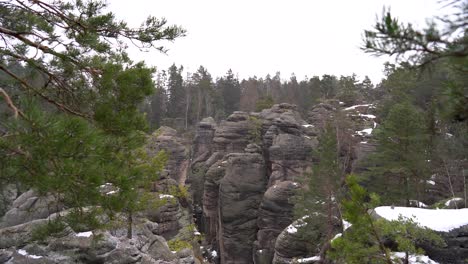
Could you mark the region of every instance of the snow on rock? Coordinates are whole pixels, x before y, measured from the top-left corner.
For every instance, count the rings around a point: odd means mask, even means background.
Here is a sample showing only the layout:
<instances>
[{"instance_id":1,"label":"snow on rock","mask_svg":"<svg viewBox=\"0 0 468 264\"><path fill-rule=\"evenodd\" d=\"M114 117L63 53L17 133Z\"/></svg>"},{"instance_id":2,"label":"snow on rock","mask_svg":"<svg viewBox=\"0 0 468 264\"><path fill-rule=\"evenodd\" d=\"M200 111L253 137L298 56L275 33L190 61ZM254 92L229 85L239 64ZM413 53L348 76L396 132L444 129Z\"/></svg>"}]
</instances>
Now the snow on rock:
<instances>
[{"instance_id":1,"label":"snow on rock","mask_svg":"<svg viewBox=\"0 0 468 264\"><path fill-rule=\"evenodd\" d=\"M371 135L373 130L373 128L368 128L364 129L360 131L356 131L357 134L361 136L367 135Z\"/></svg>"},{"instance_id":2,"label":"snow on rock","mask_svg":"<svg viewBox=\"0 0 468 264\"><path fill-rule=\"evenodd\" d=\"M309 217L309 215L306 215L301 218L297 220L291 224L286 228L286 231L291 234L297 233L298 229L296 229L304 226L307 225L307 222L303 221Z\"/></svg>"},{"instance_id":3,"label":"snow on rock","mask_svg":"<svg viewBox=\"0 0 468 264\"><path fill-rule=\"evenodd\" d=\"M85 232L82 232L78 233L77 232L75 236L80 237L89 237L93 235L93 232L89 231Z\"/></svg>"},{"instance_id":4,"label":"snow on rock","mask_svg":"<svg viewBox=\"0 0 468 264\"><path fill-rule=\"evenodd\" d=\"M399 207L383 206L375 208L375 212L380 216L388 220L398 220L400 215L405 218L411 218L421 226L437 231L444 232L448 232L453 229L455 229L468 224L468 208L460 209L440 209L436 210L432 209L415 208L407 207Z\"/></svg>"},{"instance_id":5,"label":"snow on rock","mask_svg":"<svg viewBox=\"0 0 468 264\"><path fill-rule=\"evenodd\" d=\"M314 125L308 124L303 124L305 125L301 125L306 128L310 127L314 127Z\"/></svg>"},{"instance_id":6,"label":"snow on rock","mask_svg":"<svg viewBox=\"0 0 468 264\"><path fill-rule=\"evenodd\" d=\"M408 263L411 264L438 264L438 262L436 262L431 259L427 256L421 255L409 255ZM405 259L406 255L405 252L392 252L392 258Z\"/></svg>"},{"instance_id":7,"label":"snow on rock","mask_svg":"<svg viewBox=\"0 0 468 264\"><path fill-rule=\"evenodd\" d=\"M342 233L339 233L335 235L334 238L331 239L331 242L338 238L342 236Z\"/></svg>"},{"instance_id":8,"label":"snow on rock","mask_svg":"<svg viewBox=\"0 0 468 264\"><path fill-rule=\"evenodd\" d=\"M425 182L431 185L435 185L435 181L431 180L428 180Z\"/></svg>"},{"instance_id":9,"label":"snow on rock","mask_svg":"<svg viewBox=\"0 0 468 264\"><path fill-rule=\"evenodd\" d=\"M450 206L450 203L453 202L464 200L461 198L453 198L449 200L448 199L445 203L445 206Z\"/></svg>"},{"instance_id":10,"label":"snow on rock","mask_svg":"<svg viewBox=\"0 0 468 264\"><path fill-rule=\"evenodd\" d=\"M81 232L76 234L75 236L80 237L89 237L93 235L92 231L89 231L85 232Z\"/></svg>"},{"instance_id":11,"label":"snow on rock","mask_svg":"<svg viewBox=\"0 0 468 264\"><path fill-rule=\"evenodd\" d=\"M354 110L355 109L359 107L368 107L373 105L371 104L362 104L360 105L356 105L349 107L345 108L344 111Z\"/></svg>"},{"instance_id":12,"label":"snow on rock","mask_svg":"<svg viewBox=\"0 0 468 264\"><path fill-rule=\"evenodd\" d=\"M17 251L20 255L34 259L38 259L42 258L42 256L34 255L27 254L29 253L27 251L23 249L20 249Z\"/></svg>"},{"instance_id":13,"label":"snow on rock","mask_svg":"<svg viewBox=\"0 0 468 264\"><path fill-rule=\"evenodd\" d=\"M297 233L297 228L293 225L292 224L287 227L287 232L291 234Z\"/></svg>"},{"instance_id":14,"label":"snow on rock","mask_svg":"<svg viewBox=\"0 0 468 264\"><path fill-rule=\"evenodd\" d=\"M343 219L342 221L343 227L343 231L344 231L350 227L352 226L352 224Z\"/></svg>"},{"instance_id":15,"label":"snow on rock","mask_svg":"<svg viewBox=\"0 0 468 264\"><path fill-rule=\"evenodd\" d=\"M297 260L298 263L308 263L313 262L320 261L320 256L313 256L311 257L310 257L298 259Z\"/></svg>"},{"instance_id":16,"label":"snow on rock","mask_svg":"<svg viewBox=\"0 0 468 264\"><path fill-rule=\"evenodd\" d=\"M174 198L174 196L173 195L165 194L159 194L159 198L161 199L168 198Z\"/></svg>"},{"instance_id":17,"label":"snow on rock","mask_svg":"<svg viewBox=\"0 0 468 264\"><path fill-rule=\"evenodd\" d=\"M360 117L363 117L371 119L375 119L377 117L375 115L367 114L359 114Z\"/></svg>"}]
</instances>

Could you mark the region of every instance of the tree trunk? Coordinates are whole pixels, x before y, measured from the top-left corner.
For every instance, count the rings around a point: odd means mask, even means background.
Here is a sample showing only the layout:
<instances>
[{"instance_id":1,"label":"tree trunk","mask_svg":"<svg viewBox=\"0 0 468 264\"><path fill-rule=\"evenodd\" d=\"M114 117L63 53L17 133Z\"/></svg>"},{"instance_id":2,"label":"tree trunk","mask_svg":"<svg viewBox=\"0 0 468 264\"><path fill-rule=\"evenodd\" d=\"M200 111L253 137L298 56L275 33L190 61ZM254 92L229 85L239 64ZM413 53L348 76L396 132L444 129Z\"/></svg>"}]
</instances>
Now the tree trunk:
<instances>
[{"instance_id":1,"label":"tree trunk","mask_svg":"<svg viewBox=\"0 0 468 264\"><path fill-rule=\"evenodd\" d=\"M132 228L133 224L133 215L131 211L128 212L127 221L127 237L128 239L132 239L133 227Z\"/></svg>"}]
</instances>

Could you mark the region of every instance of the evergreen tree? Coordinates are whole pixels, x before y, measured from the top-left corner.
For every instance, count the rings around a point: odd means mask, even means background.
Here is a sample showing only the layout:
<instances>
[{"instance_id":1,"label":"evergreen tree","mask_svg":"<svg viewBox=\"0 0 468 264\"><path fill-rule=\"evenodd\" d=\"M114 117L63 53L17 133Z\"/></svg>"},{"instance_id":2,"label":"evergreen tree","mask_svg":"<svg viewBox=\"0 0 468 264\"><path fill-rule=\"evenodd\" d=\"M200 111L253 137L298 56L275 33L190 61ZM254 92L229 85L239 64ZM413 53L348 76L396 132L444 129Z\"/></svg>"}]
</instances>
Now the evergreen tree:
<instances>
[{"instance_id":1,"label":"evergreen tree","mask_svg":"<svg viewBox=\"0 0 468 264\"><path fill-rule=\"evenodd\" d=\"M330 250L328 256L338 263L347 263L351 264L366 263L384 263L386 264L401 263L400 259L395 258L391 253L385 242L392 241L396 243L397 250L405 252L406 257L403 263L408 263L409 254L422 254L423 250L417 247L415 244L422 241L440 246L444 244L443 239L433 231L426 228L419 227L412 219L407 219L401 218L396 221L387 221L383 219L378 219L373 216L373 210L379 203L379 197L375 194L370 194L362 187L358 184L357 179L353 174L347 177L346 183L349 190L347 198L342 201L343 214L343 218L349 222L350 226L340 237L335 238L332 242L332 250Z\"/></svg>"},{"instance_id":2,"label":"evergreen tree","mask_svg":"<svg viewBox=\"0 0 468 264\"><path fill-rule=\"evenodd\" d=\"M156 178L164 160L163 154L155 157L146 157L141 149L145 141L147 126L144 115L137 109L144 99L154 91L153 73L154 69L130 60L125 52L125 39L133 41L140 49L155 48L164 52L165 48L157 45L158 40L172 40L183 35L185 31L176 26L168 26L165 20L150 17L138 28L129 28L125 22L116 20L112 13L104 13L106 5L103 1L49 2L37 0L26 3L22 1L3 1L0 6L0 34L3 40L0 50L0 70L5 76L0 92L12 113L10 117L0 120L5 130L0 137L0 178L19 184L26 188L33 188L44 194L52 194L65 205L80 212L83 206L98 205L109 212L126 212L130 225L133 212L139 203L139 190L143 181ZM116 188L114 193L102 193L100 186L107 183ZM20 73L11 67L12 62L25 67Z\"/></svg>"},{"instance_id":3,"label":"evergreen tree","mask_svg":"<svg viewBox=\"0 0 468 264\"><path fill-rule=\"evenodd\" d=\"M468 117L468 87L466 78L468 69L468 37L466 24L468 9L468 3L463 0L456 0L452 1L448 1L446 8L451 8L452 13L444 17L438 17L431 20L425 28L418 29L409 23L405 24L400 22L388 11L384 11L383 15L377 20L373 28L364 32L364 44L362 48L364 51L378 56L385 55L396 56L397 62L410 67L416 67L424 70L432 67L435 62L443 62L445 67L449 68L456 77L442 86L448 96L448 103L444 108L449 109L451 118L457 121L465 121Z\"/></svg>"},{"instance_id":4,"label":"evergreen tree","mask_svg":"<svg viewBox=\"0 0 468 264\"><path fill-rule=\"evenodd\" d=\"M218 89L222 91L224 106L224 111L226 115L229 115L235 111L239 110L240 99L241 93L239 82L237 78L233 74L232 70L229 70L226 75L218 80L217 85Z\"/></svg>"},{"instance_id":5,"label":"evergreen tree","mask_svg":"<svg viewBox=\"0 0 468 264\"><path fill-rule=\"evenodd\" d=\"M371 169L369 183L381 190L386 192L385 200L392 202L398 202L402 197L408 207L410 204L410 199L421 199L424 189L424 184L421 184L427 176L428 142L427 132L423 114L408 102L402 102L391 107L388 115L376 132L376 137L378 145L377 150L372 159L376 166ZM382 190L384 185L386 190ZM404 186L400 189L398 186Z\"/></svg>"},{"instance_id":6,"label":"evergreen tree","mask_svg":"<svg viewBox=\"0 0 468 264\"><path fill-rule=\"evenodd\" d=\"M194 122L195 124L199 122L203 117L207 117L213 115L214 111L213 106L213 101L214 93L211 75L209 73L205 67L200 66L196 73L193 74L191 78L192 80L192 85L194 86L196 97L195 101L196 101L195 111L196 115Z\"/></svg>"},{"instance_id":7,"label":"evergreen tree","mask_svg":"<svg viewBox=\"0 0 468 264\"><path fill-rule=\"evenodd\" d=\"M169 98L168 100L167 113L168 117L175 118L181 118L185 116L187 103L186 104L187 98L187 93L185 89L182 74L183 68L181 65L178 69L174 63L168 70L168 80L167 86Z\"/></svg>"},{"instance_id":8,"label":"evergreen tree","mask_svg":"<svg viewBox=\"0 0 468 264\"><path fill-rule=\"evenodd\" d=\"M301 218L311 226L315 227L313 230L309 228L303 230L303 235L306 241L312 239L316 242L319 237L321 247L319 254L323 259L329 247L329 242L332 238L336 228L341 219L340 210L337 201L341 200L340 186L343 175L338 152L338 148L336 128L328 123L319 138L319 143L316 151L312 154L317 161L314 165L312 173L308 175L303 188L298 193L296 197L295 212L297 218ZM324 232L324 233L317 237L317 232ZM313 214L317 217L306 217ZM318 218L319 223L310 221L317 221Z\"/></svg>"}]
</instances>

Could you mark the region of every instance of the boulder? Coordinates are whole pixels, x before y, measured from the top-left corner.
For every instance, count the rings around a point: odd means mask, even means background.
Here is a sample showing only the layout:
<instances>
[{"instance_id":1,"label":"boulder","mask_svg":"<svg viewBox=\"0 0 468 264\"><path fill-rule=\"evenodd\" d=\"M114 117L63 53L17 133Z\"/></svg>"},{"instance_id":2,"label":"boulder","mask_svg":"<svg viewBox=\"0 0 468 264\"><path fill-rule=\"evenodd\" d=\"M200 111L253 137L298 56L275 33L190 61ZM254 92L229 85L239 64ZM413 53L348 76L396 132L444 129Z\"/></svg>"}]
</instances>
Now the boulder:
<instances>
[{"instance_id":1,"label":"boulder","mask_svg":"<svg viewBox=\"0 0 468 264\"><path fill-rule=\"evenodd\" d=\"M41 196L33 190L29 190L21 195L13 202L12 207L4 216L0 227L7 227L16 225L28 222L33 220L46 218L50 215L54 213L58 212L63 209L63 205L58 202L58 198L51 195Z\"/></svg>"}]
</instances>

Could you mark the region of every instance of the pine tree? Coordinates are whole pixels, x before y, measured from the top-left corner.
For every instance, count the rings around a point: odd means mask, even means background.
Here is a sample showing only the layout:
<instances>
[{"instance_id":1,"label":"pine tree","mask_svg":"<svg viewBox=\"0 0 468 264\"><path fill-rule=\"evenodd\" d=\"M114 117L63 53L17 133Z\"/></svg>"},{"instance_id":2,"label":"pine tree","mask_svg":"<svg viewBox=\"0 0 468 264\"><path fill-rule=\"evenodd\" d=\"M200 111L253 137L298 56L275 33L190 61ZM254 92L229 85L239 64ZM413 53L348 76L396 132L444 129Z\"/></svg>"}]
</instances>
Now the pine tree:
<instances>
[{"instance_id":1,"label":"pine tree","mask_svg":"<svg viewBox=\"0 0 468 264\"><path fill-rule=\"evenodd\" d=\"M237 78L233 74L232 70L229 70L225 76L218 80L217 85L218 89L222 91L224 106L224 110L225 114L229 115L235 111L239 110L240 99L241 93L239 82Z\"/></svg>"},{"instance_id":2,"label":"pine tree","mask_svg":"<svg viewBox=\"0 0 468 264\"><path fill-rule=\"evenodd\" d=\"M169 117L174 118L180 117L178 118L184 117L185 113L187 96L185 89L182 74L183 68L181 65L178 69L174 63L168 70L168 80L167 87L169 96L167 113Z\"/></svg>"},{"instance_id":3,"label":"pine tree","mask_svg":"<svg viewBox=\"0 0 468 264\"><path fill-rule=\"evenodd\" d=\"M315 226L314 231L309 228L303 228L302 231L306 241L310 239L317 239L316 232L325 232L319 236L321 248L319 253L323 259L329 246L329 242L333 237L336 227L341 220L340 210L338 202L341 196L340 183L341 185L343 175L338 152L338 148L336 128L328 123L319 138L319 143L316 151L312 154L317 161L313 167L312 173L308 175L304 183L305 186L296 194L295 213L297 218L301 218L311 226ZM316 215L313 217L306 217L311 214ZM313 223L310 221L317 221Z\"/></svg>"},{"instance_id":4,"label":"pine tree","mask_svg":"<svg viewBox=\"0 0 468 264\"><path fill-rule=\"evenodd\" d=\"M383 219L378 219L373 216L373 210L380 202L379 197L375 194L369 194L366 189L359 185L355 175L348 175L346 182L348 189L347 198L342 201L343 214L343 218L350 223L350 227L339 237L335 238L332 242L332 250L330 250L328 256L338 263L347 263L352 264L365 263L386 264L401 263L401 261L393 256L386 245L385 241L392 241L396 243L397 250L405 252L406 258L404 263L408 263L409 254L422 254L424 251L416 246L416 242L425 241L440 246L444 245L443 239L433 231L426 228L419 227L412 219L407 219L401 218L396 221L387 221Z\"/></svg>"},{"instance_id":5,"label":"pine tree","mask_svg":"<svg viewBox=\"0 0 468 264\"><path fill-rule=\"evenodd\" d=\"M408 102L402 102L392 106L386 118L376 132L376 137L378 146L376 152L372 158L375 166L371 170L370 175L369 184L386 193L385 198L386 201L400 203L402 198L409 207L411 199L421 199L424 191L424 184L420 183L425 181L427 176L428 142L427 132L425 124L424 117L421 112Z\"/></svg>"},{"instance_id":6,"label":"pine tree","mask_svg":"<svg viewBox=\"0 0 468 264\"><path fill-rule=\"evenodd\" d=\"M0 34L3 40L0 49L0 70L4 75L0 92L12 115L0 121L5 129L0 136L0 178L27 188L33 188L44 194L51 194L67 206L81 212L84 206L97 205L109 212L125 212L131 221L133 211L138 207L140 188L143 180L156 178L164 160L163 154L154 158L146 157L141 150L146 138L147 123L144 116L137 107L154 91L153 69L141 62L133 63L125 52L125 40L130 40L141 49L155 48L164 52L164 47L157 46L158 40L173 40L184 35L184 30L176 26L168 26L166 21L151 16L138 28L129 28L125 22L116 20L112 13L103 13L107 5L102 1L49 2L37 0L28 2L20 1L5 1L0 4ZM102 184L111 184L116 190L112 193L101 193ZM22 65L22 71L16 71L12 65Z\"/></svg>"}]
</instances>

